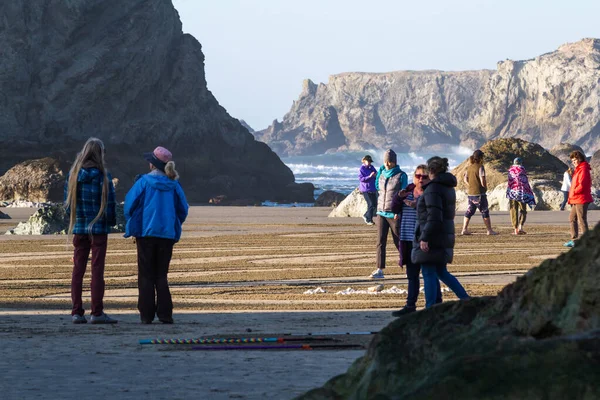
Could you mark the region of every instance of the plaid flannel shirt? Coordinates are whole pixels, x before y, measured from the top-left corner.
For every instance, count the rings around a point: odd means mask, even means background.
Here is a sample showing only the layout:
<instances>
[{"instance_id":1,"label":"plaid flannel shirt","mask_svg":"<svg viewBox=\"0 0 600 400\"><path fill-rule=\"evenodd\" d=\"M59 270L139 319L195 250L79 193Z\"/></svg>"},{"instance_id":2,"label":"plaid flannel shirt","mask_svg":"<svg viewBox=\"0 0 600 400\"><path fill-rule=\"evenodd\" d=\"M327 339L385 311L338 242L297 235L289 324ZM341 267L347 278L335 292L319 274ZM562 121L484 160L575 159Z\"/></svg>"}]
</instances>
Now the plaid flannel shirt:
<instances>
[{"instance_id":1,"label":"plaid flannel shirt","mask_svg":"<svg viewBox=\"0 0 600 400\"><path fill-rule=\"evenodd\" d=\"M96 216L100 209L102 192L103 174L96 168L82 168L79 172L77 186L76 211L76 219L73 230L73 234L105 234L110 233L112 226L116 225L116 209L115 192L110 173L107 173L109 185L108 202L106 210L104 214L92 227L91 232L88 231L88 226ZM67 177L64 188L64 198L66 203L68 191L68 185L69 175ZM67 215L69 215L69 207L67 207Z\"/></svg>"}]
</instances>

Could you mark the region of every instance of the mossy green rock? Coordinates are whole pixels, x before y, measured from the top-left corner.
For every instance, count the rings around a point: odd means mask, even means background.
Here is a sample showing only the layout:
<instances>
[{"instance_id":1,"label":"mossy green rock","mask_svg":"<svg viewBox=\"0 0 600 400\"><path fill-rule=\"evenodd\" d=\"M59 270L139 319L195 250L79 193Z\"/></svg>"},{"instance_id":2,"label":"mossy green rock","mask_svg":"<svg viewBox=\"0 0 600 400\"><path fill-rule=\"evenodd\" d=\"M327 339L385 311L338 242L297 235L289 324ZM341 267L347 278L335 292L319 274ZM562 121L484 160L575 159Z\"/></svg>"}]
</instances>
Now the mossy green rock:
<instances>
[{"instance_id":1,"label":"mossy green rock","mask_svg":"<svg viewBox=\"0 0 600 400\"><path fill-rule=\"evenodd\" d=\"M500 184L507 182L507 176L508 170L513 164L515 158L520 157L528 175L529 180L546 180L550 182L555 182L556 189L560 187L564 172L568 169L568 166L538 144L530 142L517 138L502 138L489 141L479 149L484 152L484 163L488 190L491 190ZM470 164L468 156L468 158L451 171L458 178L458 189L466 189L466 185L463 181L463 176Z\"/></svg>"},{"instance_id":2,"label":"mossy green rock","mask_svg":"<svg viewBox=\"0 0 600 400\"><path fill-rule=\"evenodd\" d=\"M370 344L365 356L357 360L346 373L332 379L322 387L306 393L300 399L565 399L600 399L600 245L600 224L581 239L573 249L557 258L545 261L512 284L507 286L495 297L476 298L459 302L449 302L397 319L381 331Z\"/></svg>"}]
</instances>

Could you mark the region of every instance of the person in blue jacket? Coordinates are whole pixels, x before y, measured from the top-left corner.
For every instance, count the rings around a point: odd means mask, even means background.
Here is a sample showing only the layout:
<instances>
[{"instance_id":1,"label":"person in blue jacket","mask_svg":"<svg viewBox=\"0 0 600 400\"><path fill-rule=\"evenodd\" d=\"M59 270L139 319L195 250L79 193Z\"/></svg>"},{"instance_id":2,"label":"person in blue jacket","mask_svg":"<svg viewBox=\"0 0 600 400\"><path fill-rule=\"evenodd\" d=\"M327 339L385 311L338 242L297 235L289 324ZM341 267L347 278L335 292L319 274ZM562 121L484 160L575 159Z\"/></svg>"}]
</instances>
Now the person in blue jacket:
<instances>
[{"instance_id":1,"label":"person in blue jacket","mask_svg":"<svg viewBox=\"0 0 600 400\"><path fill-rule=\"evenodd\" d=\"M180 239L182 227L188 213L188 205L182 187L178 181L179 175L176 171L171 152L159 146L153 152L144 154L144 158L150 163L150 173L140 176L126 196L124 208L124 212L127 219L125 237L136 237L138 268L138 307L142 324L151 324L156 314L162 323L173 324L173 305L167 277L174 244Z\"/></svg>"}]
</instances>

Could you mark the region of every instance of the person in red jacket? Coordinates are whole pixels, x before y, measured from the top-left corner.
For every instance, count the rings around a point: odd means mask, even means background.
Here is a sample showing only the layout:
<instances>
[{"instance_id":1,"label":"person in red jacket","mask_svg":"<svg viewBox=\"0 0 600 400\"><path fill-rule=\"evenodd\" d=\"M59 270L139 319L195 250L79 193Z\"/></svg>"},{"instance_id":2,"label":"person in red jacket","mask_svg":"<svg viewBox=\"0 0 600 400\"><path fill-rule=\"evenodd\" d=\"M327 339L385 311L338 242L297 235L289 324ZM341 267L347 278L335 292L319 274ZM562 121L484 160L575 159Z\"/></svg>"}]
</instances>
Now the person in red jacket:
<instances>
[{"instance_id":1,"label":"person in red jacket","mask_svg":"<svg viewBox=\"0 0 600 400\"><path fill-rule=\"evenodd\" d=\"M574 242L579 236L580 228L584 233L588 230L587 213L589 205L593 200L591 192L591 168L584 155L579 151L574 151L569 155L574 168L571 185L569 193L568 202L572 206L569 218L571 229L571 239L563 245L569 247L574 247Z\"/></svg>"}]
</instances>

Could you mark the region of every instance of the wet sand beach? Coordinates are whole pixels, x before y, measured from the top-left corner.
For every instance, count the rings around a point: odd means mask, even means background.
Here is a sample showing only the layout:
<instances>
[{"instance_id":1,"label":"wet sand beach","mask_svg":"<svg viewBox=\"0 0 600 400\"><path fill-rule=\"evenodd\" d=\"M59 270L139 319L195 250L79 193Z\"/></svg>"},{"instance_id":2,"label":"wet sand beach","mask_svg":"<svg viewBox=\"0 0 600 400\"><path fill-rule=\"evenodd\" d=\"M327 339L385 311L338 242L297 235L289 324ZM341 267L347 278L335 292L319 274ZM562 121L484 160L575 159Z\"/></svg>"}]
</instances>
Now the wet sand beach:
<instances>
[{"instance_id":1,"label":"wet sand beach","mask_svg":"<svg viewBox=\"0 0 600 400\"><path fill-rule=\"evenodd\" d=\"M384 289L406 289L405 273L397 265L395 251L388 251L387 279L374 281L367 277L374 268L376 229L355 218L327 218L330 208L214 207L192 207L181 242L176 245L169 275L175 308L175 325L140 325L136 309L137 292L135 243L119 234L110 235L106 269L105 312L121 321L112 326L70 324L70 302L71 248L65 236L0 236L0 389L4 398L141 398L291 398L345 371L365 350L335 350L191 351L187 345L138 345L140 338L252 337L279 336L284 333L377 331L392 321L391 312L404 304L406 294L335 294L346 289L362 290L382 284ZM556 257L568 249L561 245L569 239L568 212L529 212L524 236L512 236L508 213L492 212L492 221L500 236L485 236L481 218L476 215L471 222L472 237L457 237L454 263L448 269L458 277L472 296L492 295L546 258ZM4 208L14 220L0 220L0 227L4 232L29 216L34 210ZM358 334L338 343L366 344L371 336ZM84 304L89 317L89 269L84 282ZM600 212L592 211L589 216L590 226L598 222ZM326 293L307 295L305 291L321 287ZM445 301L456 297L444 291Z\"/></svg>"}]
</instances>

